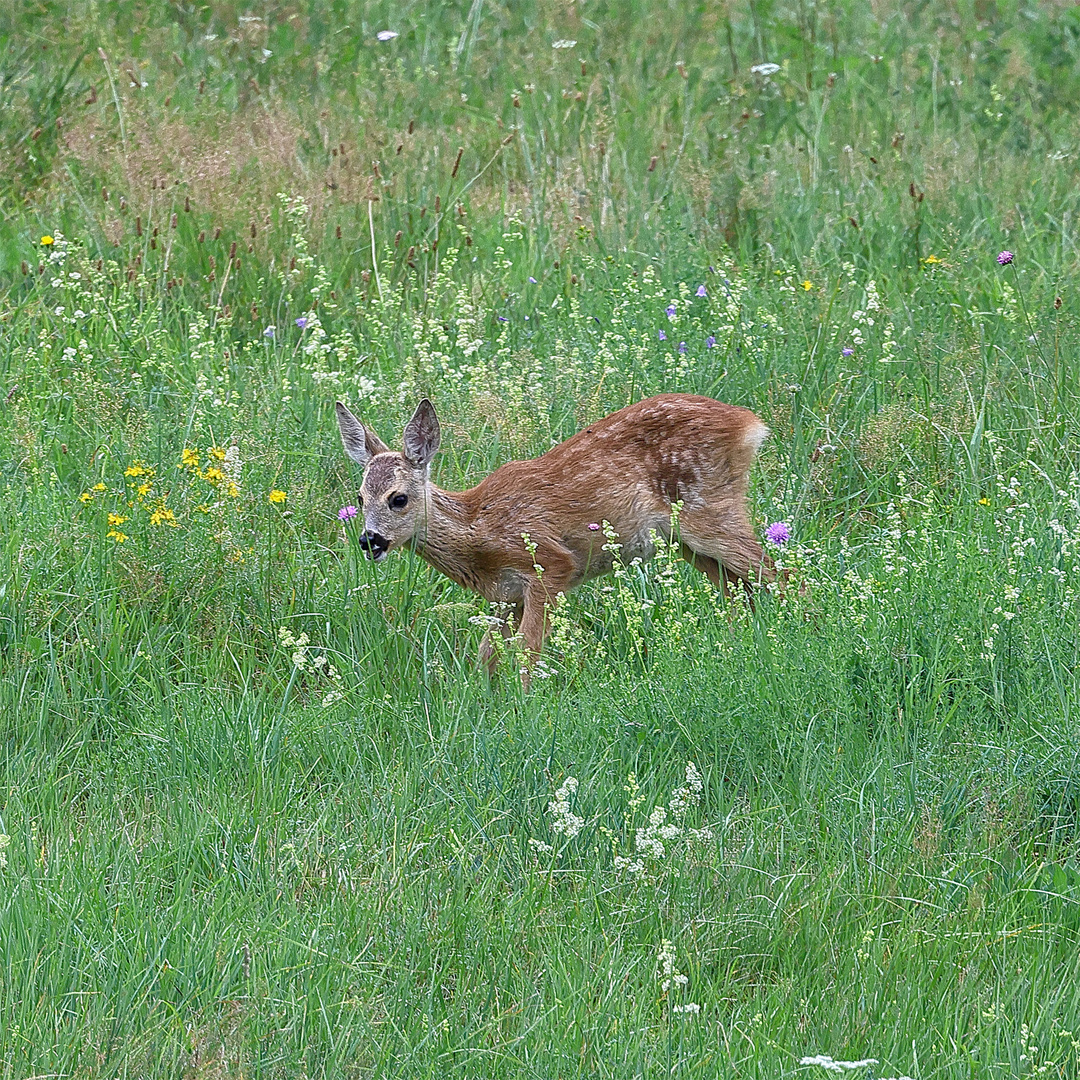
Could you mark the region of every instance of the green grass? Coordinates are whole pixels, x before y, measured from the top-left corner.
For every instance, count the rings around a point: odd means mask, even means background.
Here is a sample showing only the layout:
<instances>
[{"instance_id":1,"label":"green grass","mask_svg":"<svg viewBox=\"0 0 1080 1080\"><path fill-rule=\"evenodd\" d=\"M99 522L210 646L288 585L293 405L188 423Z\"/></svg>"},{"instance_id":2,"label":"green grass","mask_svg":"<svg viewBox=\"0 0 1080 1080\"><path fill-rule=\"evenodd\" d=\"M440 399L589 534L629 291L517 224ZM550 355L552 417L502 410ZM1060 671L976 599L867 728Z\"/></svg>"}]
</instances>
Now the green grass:
<instances>
[{"instance_id":1,"label":"green grass","mask_svg":"<svg viewBox=\"0 0 1080 1080\"><path fill-rule=\"evenodd\" d=\"M368 5L313 1L305 5L19 4L0 13L0 1068L2 1077L827 1076L802 1056L879 1061L851 1075L959 1078L1080 1075L1080 772L1077 761L1080 552L1080 378L1077 373L1076 146L1080 25L1072 9L999 3L899 5L445 3ZM370 566L336 520L360 481L341 451L331 405L342 397L392 443L421 394L436 401L444 431L436 481L469 485L504 460L537 454L605 412L662 390L706 393L755 410L773 429L753 476L755 517L792 526L783 556L806 590L726 609L703 577L667 555L578 590L561 610L530 694L508 666L489 682L473 669L485 605L406 554ZM693 762L702 791L674 797Z\"/></svg>"}]
</instances>

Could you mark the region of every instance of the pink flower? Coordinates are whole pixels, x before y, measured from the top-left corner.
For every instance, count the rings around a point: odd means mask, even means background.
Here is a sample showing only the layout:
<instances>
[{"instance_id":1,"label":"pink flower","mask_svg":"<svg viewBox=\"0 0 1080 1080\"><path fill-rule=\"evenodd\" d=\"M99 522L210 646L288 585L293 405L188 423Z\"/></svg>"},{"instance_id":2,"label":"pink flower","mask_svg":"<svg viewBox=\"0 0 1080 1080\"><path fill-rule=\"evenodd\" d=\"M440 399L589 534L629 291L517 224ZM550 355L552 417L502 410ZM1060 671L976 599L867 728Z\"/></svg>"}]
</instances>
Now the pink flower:
<instances>
[{"instance_id":1,"label":"pink flower","mask_svg":"<svg viewBox=\"0 0 1080 1080\"><path fill-rule=\"evenodd\" d=\"M354 518L358 515L358 511L357 506L349 505L341 508L338 512L338 516L341 521L348 521Z\"/></svg>"},{"instance_id":2,"label":"pink flower","mask_svg":"<svg viewBox=\"0 0 1080 1080\"><path fill-rule=\"evenodd\" d=\"M1011 251L1005 250L999 253L996 258L999 265L1008 265L1012 263L1014 259L1014 255Z\"/></svg>"},{"instance_id":3,"label":"pink flower","mask_svg":"<svg viewBox=\"0 0 1080 1080\"><path fill-rule=\"evenodd\" d=\"M788 526L783 522L774 522L768 526L765 532L765 536L768 541L777 546L781 546L789 541L791 535Z\"/></svg>"},{"instance_id":4,"label":"pink flower","mask_svg":"<svg viewBox=\"0 0 1080 1080\"><path fill-rule=\"evenodd\" d=\"M588 523L587 528L591 531L599 531L601 526L597 523Z\"/></svg>"}]
</instances>

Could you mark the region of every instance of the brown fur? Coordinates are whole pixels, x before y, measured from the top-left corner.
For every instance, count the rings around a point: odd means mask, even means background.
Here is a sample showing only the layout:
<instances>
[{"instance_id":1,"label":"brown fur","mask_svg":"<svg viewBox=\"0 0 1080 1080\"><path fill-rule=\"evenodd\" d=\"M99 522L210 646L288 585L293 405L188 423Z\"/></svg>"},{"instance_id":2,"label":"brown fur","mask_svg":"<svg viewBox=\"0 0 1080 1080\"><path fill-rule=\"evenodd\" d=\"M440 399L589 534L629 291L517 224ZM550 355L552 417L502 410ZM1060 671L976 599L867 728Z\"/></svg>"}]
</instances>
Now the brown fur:
<instances>
[{"instance_id":1,"label":"brown fur","mask_svg":"<svg viewBox=\"0 0 1080 1080\"><path fill-rule=\"evenodd\" d=\"M547 629L548 611L558 596L613 567L603 530L588 527L607 521L618 536L623 561L655 554L649 531L669 538L673 502L682 501L678 532L684 558L725 591L737 582L745 586L775 579L774 566L753 535L746 500L749 472L767 429L751 411L700 396L668 394L638 402L596 422L534 460L508 462L466 492L443 491L430 482L430 462L440 442L438 422L431 403L423 400L405 430L405 453L392 453L339 402L338 417L347 454L365 467L362 489L365 535L378 536L390 550L410 542L426 561L456 582L511 608L531 659L539 654ZM498 655L487 637L481 645L481 660L492 667ZM390 499L407 495L405 508L391 508ZM525 547L523 532L535 546L535 556ZM514 627L504 622L501 630L509 638Z\"/></svg>"}]
</instances>

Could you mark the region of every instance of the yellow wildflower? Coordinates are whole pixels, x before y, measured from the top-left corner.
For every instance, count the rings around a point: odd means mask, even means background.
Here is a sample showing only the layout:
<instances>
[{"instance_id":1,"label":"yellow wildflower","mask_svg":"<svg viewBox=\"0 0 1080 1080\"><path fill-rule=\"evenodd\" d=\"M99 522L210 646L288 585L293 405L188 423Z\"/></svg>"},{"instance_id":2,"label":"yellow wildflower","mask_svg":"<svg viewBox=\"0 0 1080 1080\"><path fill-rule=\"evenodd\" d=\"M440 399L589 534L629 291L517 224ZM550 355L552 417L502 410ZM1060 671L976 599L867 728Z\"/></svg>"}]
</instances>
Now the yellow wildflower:
<instances>
[{"instance_id":1,"label":"yellow wildflower","mask_svg":"<svg viewBox=\"0 0 1080 1080\"><path fill-rule=\"evenodd\" d=\"M93 492L103 492L107 490L104 483L99 482L99 483L93 486L91 490Z\"/></svg>"},{"instance_id":2,"label":"yellow wildflower","mask_svg":"<svg viewBox=\"0 0 1080 1080\"><path fill-rule=\"evenodd\" d=\"M219 483L225 479L225 474L221 469L215 466L208 466L200 475L205 480L213 484Z\"/></svg>"},{"instance_id":3,"label":"yellow wildflower","mask_svg":"<svg viewBox=\"0 0 1080 1080\"><path fill-rule=\"evenodd\" d=\"M930 254L921 261L926 265L933 265L943 263L935 254Z\"/></svg>"},{"instance_id":4,"label":"yellow wildflower","mask_svg":"<svg viewBox=\"0 0 1080 1080\"><path fill-rule=\"evenodd\" d=\"M198 451L188 448L184 448L182 452L182 466L191 469L197 469L200 461Z\"/></svg>"},{"instance_id":5,"label":"yellow wildflower","mask_svg":"<svg viewBox=\"0 0 1080 1080\"><path fill-rule=\"evenodd\" d=\"M111 527L118 526L128 521L128 517L117 513L109 512L107 519L107 524Z\"/></svg>"},{"instance_id":6,"label":"yellow wildflower","mask_svg":"<svg viewBox=\"0 0 1080 1080\"><path fill-rule=\"evenodd\" d=\"M226 494L232 498L238 498L241 494L240 489L236 483L232 481L229 481L226 488Z\"/></svg>"},{"instance_id":7,"label":"yellow wildflower","mask_svg":"<svg viewBox=\"0 0 1080 1080\"><path fill-rule=\"evenodd\" d=\"M209 448L208 453L210 457L218 461L224 461L226 454L225 450L221 447L217 446L213 446Z\"/></svg>"},{"instance_id":8,"label":"yellow wildflower","mask_svg":"<svg viewBox=\"0 0 1080 1080\"><path fill-rule=\"evenodd\" d=\"M42 246L51 246L54 242L54 238L50 235L42 235L40 242Z\"/></svg>"},{"instance_id":9,"label":"yellow wildflower","mask_svg":"<svg viewBox=\"0 0 1080 1080\"><path fill-rule=\"evenodd\" d=\"M135 478L152 475L152 471L141 461L134 461L125 471L124 476Z\"/></svg>"},{"instance_id":10,"label":"yellow wildflower","mask_svg":"<svg viewBox=\"0 0 1080 1080\"><path fill-rule=\"evenodd\" d=\"M80 501L84 503L88 503L92 501L94 497L92 493L88 491L84 491L79 497Z\"/></svg>"},{"instance_id":11,"label":"yellow wildflower","mask_svg":"<svg viewBox=\"0 0 1080 1080\"><path fill-rule=\"evenodd\" d=\"M180 526L173 511L163 505L159 505L151 514L150 520L151 524L155 526L164 524L174 528Z\"/></svg>"},{"instance_id":12,"label":"yellow wildflower","mask_svg":"<svg viewBox=\"0 0 1080 1080\"><path fill-rule=\"evenodd\" d=\"M136 492L141 499L151 492L152 482L147 481L136 487Z\"/></svg>"},{"instance_id":13,"label":"yellow wildflower","mask_svg":"<svg viewBox=\"0 0 1080 1080\"><path fill-rule=\"evenodd\" d=\"M801 281L801 287L806 291L811 291L814 287L813 283L808 279Z\"/></svg>"},{"instance_id":14,"label":"yellow wildflower","mask_svg":"<svg viewBox=\"0 0 1080 1080\"><path fill-rule=\"evenodd\" d=\"M280 504L285 502L287 498L286 492L278 489L272 489L268 496L269 501L274 504Z\"/></svg>"},{"instance_id":15,"label":"yellow wildflower","mask_svg":"<svg viewBox=\"0 0 1080 1080\"><path fill-rule=\"evenodd\" d=\"M984 506L991 506L991 501L986 497L978 499L978 504Z\"/></svg>"},{"instance_id":16,"label":"yellow wildflower","mask_svg":"<svg viewBox=\"0 0 1080 1080\"><path fill-rule=\"evenodd\" d=\"M117 544L125 542L128 538L128 536L122 532L115 529L111 529L106 534L107 538L113 539Z\"/></svg>"}]
</instances>

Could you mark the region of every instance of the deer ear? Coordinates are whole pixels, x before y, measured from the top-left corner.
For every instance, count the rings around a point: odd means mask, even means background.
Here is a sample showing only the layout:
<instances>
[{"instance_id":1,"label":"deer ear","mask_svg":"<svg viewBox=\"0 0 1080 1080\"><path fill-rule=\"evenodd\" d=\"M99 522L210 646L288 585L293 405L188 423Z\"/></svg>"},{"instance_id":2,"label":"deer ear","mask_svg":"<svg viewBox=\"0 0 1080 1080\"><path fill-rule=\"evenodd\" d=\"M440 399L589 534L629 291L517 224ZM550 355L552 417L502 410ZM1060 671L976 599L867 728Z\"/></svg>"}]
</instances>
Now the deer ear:
<instances>
[{"instance_id":1,"label":"deer ear","mask_svg":"<svg viewBox=\"0 0 1080 1080\"><path fill-rule=\"evenodd\" d=\"M405 457L416 467L423 468L429 464L438 449L440 441L440 428L435 409L430 400L424 398L419 404L413 416L405 427L403 441Z\"/></svg>"},{"instance_id":2,"label":"deer ear","mask_svg":"<svg viewBox=\"0 0 1080 1080\"><path fill-rule=\"evenodd\" d=\"M376 454L386 452L390 449L371 431L360 422L343 403L337 402L335 407L345 453L355 462L363 467Z\"/></svg>"}]
</instances>

